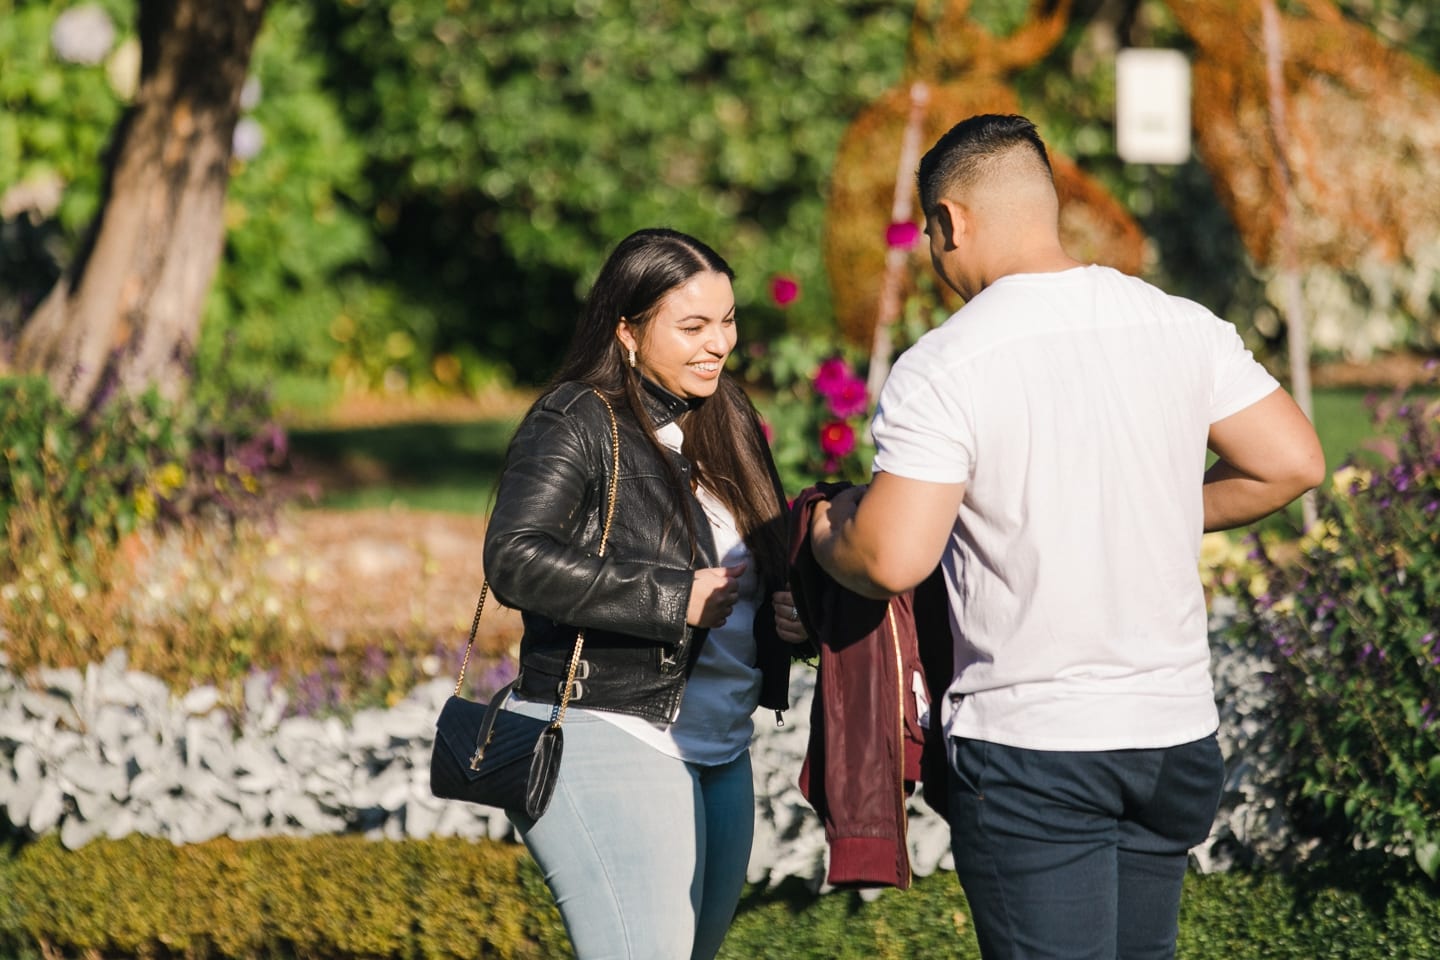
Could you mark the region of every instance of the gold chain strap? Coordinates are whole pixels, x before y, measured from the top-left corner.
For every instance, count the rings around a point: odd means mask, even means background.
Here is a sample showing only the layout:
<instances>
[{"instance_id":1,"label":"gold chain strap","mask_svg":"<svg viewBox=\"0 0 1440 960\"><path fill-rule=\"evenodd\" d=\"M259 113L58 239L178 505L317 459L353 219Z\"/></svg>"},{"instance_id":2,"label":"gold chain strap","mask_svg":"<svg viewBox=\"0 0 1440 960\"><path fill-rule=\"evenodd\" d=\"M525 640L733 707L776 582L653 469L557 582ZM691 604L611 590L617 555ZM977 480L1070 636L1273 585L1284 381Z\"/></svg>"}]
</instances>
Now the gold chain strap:
<instances>
[{"instance_id":1,"label":"gold chain strap","mask_svg":"<svg viewBox=\"0 0 1440 960\"><path fill-rule=\"evenodd\" d=\"M619 445L618 422L611 403L596 389L595 394L605 406L610 419L612 447L612 466L607 501L606 513L598 555L604 557L611 530L616 503L619 471ZM577 634L561 699L552 712L551 725L557 727L561 725L570 700L584 642L585 631L581 628ZM467 642L454 693L458 696L461 690L489 589L488 577L483 584Z\"/></svg>"}]
</instances>

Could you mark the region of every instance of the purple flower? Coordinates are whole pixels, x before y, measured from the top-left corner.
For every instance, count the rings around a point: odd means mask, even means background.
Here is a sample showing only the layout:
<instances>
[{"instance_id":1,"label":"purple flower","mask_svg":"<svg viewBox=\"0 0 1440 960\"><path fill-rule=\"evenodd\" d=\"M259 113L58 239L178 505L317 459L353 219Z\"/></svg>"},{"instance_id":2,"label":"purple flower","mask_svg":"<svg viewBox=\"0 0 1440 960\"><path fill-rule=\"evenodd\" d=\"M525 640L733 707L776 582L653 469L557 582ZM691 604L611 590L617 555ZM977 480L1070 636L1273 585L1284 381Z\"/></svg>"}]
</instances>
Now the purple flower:
<instances>
[{"instance_id":1,"label":"purple flower","mask_svg":"<svg viewBox=\"0 0 1440 960\"><path fill-rule=\"evenodd\" d=\"M363 676L372 683L380 680L388 674L389 659L384 650L378 644L372 644L366 647L362 659L361 668Z\"/></svg>"}]
</instances>

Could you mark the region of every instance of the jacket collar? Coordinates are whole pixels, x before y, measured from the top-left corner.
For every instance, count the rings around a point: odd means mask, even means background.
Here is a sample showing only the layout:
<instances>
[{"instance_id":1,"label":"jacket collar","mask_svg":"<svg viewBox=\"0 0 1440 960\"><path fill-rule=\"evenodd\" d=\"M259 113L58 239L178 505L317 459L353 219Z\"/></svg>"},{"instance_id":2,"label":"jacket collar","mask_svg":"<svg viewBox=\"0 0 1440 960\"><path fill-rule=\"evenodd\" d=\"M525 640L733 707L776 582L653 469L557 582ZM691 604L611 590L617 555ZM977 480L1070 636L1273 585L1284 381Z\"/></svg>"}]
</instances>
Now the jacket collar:
<instances>
[{"instance_id":1,"label":"jacket collar","mask_svg":"<svg viewBox=\"0 0 1440 960\"><path fill-rule=\"evenodd\" d=\"M654 426L661 427L675 420L681 415L700 406L706 398L681 398L660 385L641 375L640 382L644 389L641 395L642 402L653 419Z\"/></svg>"}]
</instances>

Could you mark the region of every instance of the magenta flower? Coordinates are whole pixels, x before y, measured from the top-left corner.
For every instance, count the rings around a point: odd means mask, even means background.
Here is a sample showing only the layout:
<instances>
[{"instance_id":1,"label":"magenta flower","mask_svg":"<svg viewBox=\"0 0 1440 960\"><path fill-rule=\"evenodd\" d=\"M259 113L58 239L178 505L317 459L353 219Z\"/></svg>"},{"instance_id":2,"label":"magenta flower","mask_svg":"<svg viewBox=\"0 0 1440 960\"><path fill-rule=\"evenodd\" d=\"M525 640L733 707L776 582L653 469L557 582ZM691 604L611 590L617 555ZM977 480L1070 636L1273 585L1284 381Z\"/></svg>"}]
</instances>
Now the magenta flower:
<instances>
[{"instance_id":1,"label":"magenta flower","mask_svg":"<svg viewBox=\"0 0 1440 960\"><path fill-rule=\"evenodd\" d=\"M819 366L813 381L813 385L816 392L827 398L832 397L843 385L854 376L845 360L839 357L832 357L822 362Z\"/></svg>"},{"instance_id":2,"label":"magenta flower","mask_svg":"<svg viewBox=\"0 0 1440 960\"><path fill-rule=\"evenodd\" d=\"M921 232L918 226L912 222L893 222L886 228L886 242L888 247L894 249L909 249L915 245L920 236Z\"/></svg>"},{"instance_id":3,"label":"magenta flower","mask_svg":"<svg viewBox=\"0 0 1440 960\"><path fill-rule=\"evenodd\" d=\"M799 285L792 277L781 275L773 278L770 287L770 295L775 304L783 308L787 306L799 297Z\"/></svg>"},{"instance_id":4,"label":"magenta flower","mask_svg":"<svg viewBox=\"0 0 1440 960\"><path fill-rule=\"evenodd\" d=\"M856 444L855 430L847 423L837 420L828 422L821 427L819 438L821 450L829 457L836 458L845 456L854 451Z\"/></svg>"},{"instance_id":5,"label":"magenta flower","mask_svg":"<svg viewBox=\"0 0 1440 960\"><path fill-rule=\"evenodd\" d=\"M773 444L775 437L775 433L774 429L769 422L762 419L760 423L762 432L768 444Z\"/></svg>"},{"instance_id":6,"label":"magenta flower","mask_svg":"<svg viewBox=\"0 0 1440 960\"><path fill-rule=\"evenodd\" d=\"M856 376L848 375L826 394L830 410L836 417L843 418L859 415L868 408L868 394L865 381Z\"/></svg>"}]
</instances>

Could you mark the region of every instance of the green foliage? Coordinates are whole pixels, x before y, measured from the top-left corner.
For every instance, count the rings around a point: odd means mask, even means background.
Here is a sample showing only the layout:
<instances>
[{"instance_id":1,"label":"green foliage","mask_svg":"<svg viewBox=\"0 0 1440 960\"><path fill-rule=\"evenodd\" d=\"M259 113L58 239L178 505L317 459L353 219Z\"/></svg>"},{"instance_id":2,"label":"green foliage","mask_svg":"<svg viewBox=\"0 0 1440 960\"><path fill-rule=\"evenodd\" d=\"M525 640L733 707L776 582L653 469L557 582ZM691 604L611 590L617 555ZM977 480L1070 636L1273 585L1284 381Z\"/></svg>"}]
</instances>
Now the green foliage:
<instances>
[{"instance_id":1,"label":"green foliage","mask_svg":"<svg viewBox=\"0 0 1440 960\"><path fill-rule=\"evenodd\" d=\"M869 482L874 451L868 425L878 398L868 395L866 383L870 353L830 339L787 334L767 342L753 342L738 351L740 377L747 382L765 421L773 455L783 483L791 495L820 480L844 480L856 483ZM933 306L936 300L932 279L923 277L916 293L907 298L892 332L896 354L947 317L945 308Z\"/></svg>"},{"instance_id":2,"label":"green foliage","mask_svg":"<svg viewBox=\"0 0 1440 960\"><path fill-rule=\"evenodd\" d=\"M103 170L99 160L122 109L108 82L104 66L85 67L60 62L51 53L50 32L56 15L70 4L35 0L0 0L0 123L0 193L11 205L29 208L12 219L0 219L0 343L12 337L20 320L52 285L59 271L55 258L61 249L72 245L99 208ZM108 0L98 5L121 23L134 12L127 0ZM17 195L29 195L23 205Z\"/></svg>"},{"instance_id":3,"label":"green foliage","mask_svg":"<svg viewBox=\"0 0 1440 960\"><path fill-rule=\"evenodd\" d=\"M452 840L385 842L352 837L229 841L177 847L164 840L137 836L66 851L52 836L0 857L0 954L8 956L206 957L321 956L340 958L555 958L572 956L558 915L535 865L517 844ZM1192 960L1410 960L1440 952L1440 899L1433 884L1412 870L1351 860L1287 876L1236 873L1186 877L1177 955ZM918 878L909 891L887 891L870 900L850 891L816 896L795 880L772 889L749 887L720 955L723 960L910 960L971 960L979 955L967 907L953 872Z\"/></svg>"},{"instance_id":4,"label":"green foliage","mask_svg":"<svg viewBox=\"0 0 1440 960\"><path fill-rule=\"evenodd\" d=\"M59 0L0 0L0 62L6 66L0 73L0 193L12 185L47 174L58 174L68 186L57 214L66 232L74 233L84 228L98 208L103 170L97 162L122 108L106 77L105 66L78 66L58 61L51 49L50 33L56 15L73 4ZM117 43L123 43L135 6L127 0L105 0L98 2L120 29Z\"/></svg>"},{"instance_id":5,"label":"green foliage","mask_svg":"<svg viewBox=\"0 0 1440 960\"><path fill-rule=\"evenodd\" d=\"M55 536L63 543L112 544L129 531L163 519L175 519L213 509L232 517L259 505L263 478L283 460L283 435L235 396L225 410L164 401L153 391L135 398L116 396L94 413L77 413L66 408L43 377L0 378L0 452L6 469L0 475L0 529L18 502L27 500L44 506L53 519Z\"/></svg>"},{"instance_id":6,"label":"green foliage","mask_svg":"<svg viewBox=\"0 0 1440 960\"><path fill-rule=\"evenodd\" d=\"M270 511L269 480L285 458L284 435L234 398L222 409L170 404L152 393L136 398L117 396L95 413L80 415L64 407L44 378L0 378L0 645L16 670L37 666L84 666L119 646L130 646L134 664L173 681L225 683L258 662L287 664L299 620L259 588L264 558L245 551L237 520ZM151 579L141 586L132 554L149 552L157 529L171 534L171 552L184 556L169 569L159 562L143 570ZM205 554L211 563L191 564Z\"/></svg>"},{"instance_id":7,"label":"green foliage","mask_svg":"<svg viewBox=\"0 0 1440 960\"><path fill-rule=\"evenodd\" d=\"M1377 421L1391 436L1376 445L1375 456L1361 456L1335 473L1331 486L1317 494L1318 523L1301 538L1296 560L1273 561L1260 546L1260 575L1234 592L1241 605L1234 633L1272 659L1273 721L1288 734L1291 789L1296 823L1332 848L1373 847L1414 858L1429 876L1440 876L1440 523L1440 399L1401 396L1378 408Z\"/></svg>"},{"instance_id":8,"label":"green foliage","mask_svg":"<svg viewBox=\"0 0 1440 960\"><path fill-rule=\"evenodd\" d=\"M1392 863L1377 865L1362 857L1350 856L1287 876L1278 874L1252 875L1241 873L1188 876L1182 901L1177 956L1197 960L1248 958L1268 960L1370 960L1376 958L1407 960L1432 955L1440 946L1440 901L1434 884L1410 868Z\"/></svg>"},{"instance_id":9,"label":"green foliage","mask_svg":"<svg viewBox=\"0 0 1440 960\"><path fill-rule=\"evenodd\" d=\"M785 489L792 495L819 480L848 480L859 484L868 481L874 449L869 437L868 420L872 407L863 377L854 372L864 366L856 351L825 341L788 335L776 339L748 358L757 378L762 369L774 392L763 394L756 390L757 406L761 409L774 457Z\"/></svg>"},{"instance_id":10,"label":"green foliage","mask_svg":"<svg viewBox=\"0 0 1440 960\"><path fill-rule=\"evenodd\" d=\"M0 911L0 953L41 944L49 955L228 957L288 956L456 958L547 958L569 953L563 930L532 864L517 845L455 841L372 842L356 837L259 840L245 843L223 840L181 847L162 839L134 836L67 851L51 836L22 848L12 860L0 860L0 886L7 890L10 906Z\"/></svg>"},{"instance_id":11,"label":"green foliage","mask_svg":"<svg viewBox=\"0 0 1440 960\"><path fill-rule=\"evenodd\" d=\"M727 255L741 274L736 288L755 338L790 332L828 336L831 310L820 255L826 182L842 132L858 111L900 78L912 1L856 0L798 6L778 0L630 3L619 0L512 0L483 4L436 0L273 0L252 61L260 95L246 109L265 137L258 155L235 163L227 209L227 245L202 328L199 378L220 392L235 384L276 386L284 396L331 397L306 384L328 379L335 388L475 390L516 372L531 382L549 373L584 290L611 244L635 227L661 222L697 233ZM75 252L101 198L104 151L128 102L126 59L135 56L134 0L101 0L119 34L105 63L61 63L51 50L50 29L72 0L0 0L0 194L42 196L59 184L58 205L0 222L0 340L7 340ZM1113 74L1096 25L1105 5L1084 2L1056 52L1015 79L1022 103L1055 143L1114 191L1156 242L1155 277L1171 290L1200 300L1249 330L1265 297L1201 165L1130 167L1113 158ZM1435 67L1440 36L1423 0L1343 0L1342 10ZM1132 44L1188 48L1160 0L1146 0L1124 27ZM1010 31L1029 6L1022 0L982 0L970 13L998 35ZM797 278L807 295L783 313L768 304L764 285L777 273ZM1256 345L1279 334L1273 326L1254 334Z\"/></svg>"},{"instance_id":12,"label":"green foliage","mask_svg":"<svg viewBox=\"0 0 1440 960\"><path fill-rule=\"evenodd\" d=\"M547 375L570 328L579 296L616 240L638 227L661 224L692 232L720 250L738 271L737 294L757 335L780 328L781 314L765 307L764 285L777 273L794 275L809 294L790 311L789 324L814 330L828 325L827 295L820 255L824 184L843 130L851 117L899 76L911 5L857 0L802 6L771 1L628 4L617 0L506 1L476 5L433 0L330 0L319 31L334 42L331 83L346 90L345 111L352 128L363 132L386 246L415 301L436 303L449 337L468 337L532 377Z\"/></svg>"},{"instance_id":13,"label":"green foliage","mask_svg":"<svg viewBox=\"0 0 1440 960\"><path fill-rule=\"evenodd\" d=\"M340 390L418 392L430 388L473 391L506 379L505 365L486 360L460 343L442 352L435 309L408 297L389 276L385 253L378 240L380 214L363 141L347 126L341 105L346 91L327 86L329 64L315 42L312 5L282 0L270 5L251 65L251 82L259 94L247 117L260 125L265 141L254 158L235 161L227 204L227 247L207 309L199 356L198 381L225 389L273 384L278 371L281 394L293 397L305 392L305 383L328 379Z\"/></svg>"}]
</instances>

